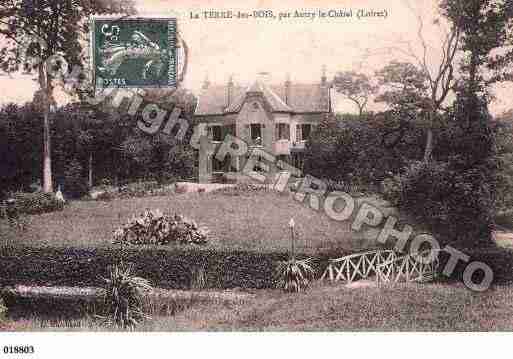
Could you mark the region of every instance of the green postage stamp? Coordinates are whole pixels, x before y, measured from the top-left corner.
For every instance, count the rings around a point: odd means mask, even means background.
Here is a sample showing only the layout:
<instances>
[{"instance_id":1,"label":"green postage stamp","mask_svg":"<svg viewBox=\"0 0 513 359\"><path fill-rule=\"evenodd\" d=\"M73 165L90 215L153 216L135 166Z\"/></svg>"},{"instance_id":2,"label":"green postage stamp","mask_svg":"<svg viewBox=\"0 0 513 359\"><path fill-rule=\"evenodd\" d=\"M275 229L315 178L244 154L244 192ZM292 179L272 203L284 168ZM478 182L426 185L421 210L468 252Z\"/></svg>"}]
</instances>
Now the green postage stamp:
<instances>
[{"instance_id":1,"label":"green postage stamp","mask_svg":"<svg viewBox=\"0 0 513 359\"><path fill-rule=\"evenodd\" d=\"M93 79L95 88L107 88L111 87L132 88L177 87L177 26L175 18L154 18L92 17L91 42L93 66Z\"/></svg>"}]
</instances>

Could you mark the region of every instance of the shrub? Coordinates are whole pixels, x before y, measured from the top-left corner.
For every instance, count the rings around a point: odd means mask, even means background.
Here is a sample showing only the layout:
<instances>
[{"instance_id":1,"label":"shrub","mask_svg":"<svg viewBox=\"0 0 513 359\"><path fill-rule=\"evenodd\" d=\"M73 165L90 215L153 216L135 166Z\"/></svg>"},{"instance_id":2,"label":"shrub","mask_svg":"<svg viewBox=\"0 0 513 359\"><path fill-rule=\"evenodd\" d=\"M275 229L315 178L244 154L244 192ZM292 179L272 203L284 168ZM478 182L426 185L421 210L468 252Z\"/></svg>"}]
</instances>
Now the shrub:
<instances>
[{"instance_id":1,"label":"shrub","mask_svg":"<svg viewBox=\"0 0 513 359\"><path fill-rule=\"evenodd\" d=\"M196 244L205 244L207 241L208 231L204 228L200 228L195 221L179 215L175 215L172 217L165 215L159 210L152 211L147 210L138 217L133 217L127 224L117 229L114 233L114 243L144 245L150 244L163 245L173 242L177 242L185 244L191 243Z\"/></svg>"},{"instance_id":2,"label":"shrub","mask_svg":"<svg viewBox=\"0 0 513 359\"><path fill-rule=\"evenodd\" d=\"M218 193L231 196L236 196L253 193L258 192L268 192L272 190L271 188L265 185L261 185L249 183L239 183L234 186L229 186L217 189L211 192L214 193Z\"/></svg>"},{"instance_id":3,"label":"shrub","mask_svg":"<svg viewBox=\"0 0 513 359\"><path fill-rule=\"evenodd\" d=\"M6 318L6 316L8 308L6 306L2 297L0 297L0 323L2 323Z\"/></svg>"},{"instance_id":4,"label":"shrub","mask_svg":"<svg viewBox=\"0 0 513 359\"><path fill-rule=\"evenodd\" d=\"M308 288L310 282L313 278L315 274L312 264L312 259L308 258L303 260L297 260L293 258L285 262L281 262L278 268L279 277L278 286L287 292L299 292Z\"/></svg>"},{"instance_id":5,"label":"shrub","mask_svg":"<svg viewBox=\"0 0 513 359\"><path fill-rule=\"evenodd\" d=\"M88 186L85 178L83 175L83 168L78 160L74 159L70 163L66 168L64 172L64 189L65 193L73 198L80 198L88 193Z\"/></svg>"},{"instance_id":6,"label":"shrub","mask_svg":"<svg viewBox=\"0 0 513 359\"><path fill-rule=\"evenodd\" d=\"M207 286L207 282L206 269L205 267L200 265L201 266L195 266L191 271L191 280L190 289L199 290L205 289Z\"/></svg>"},{"instance_id":7,"label":"shrub","mask_svg":"<svg viewBox=\"0 0 513 359\"><path fill-rule=\"evenodd\" d=\"M312 134L306 145L304 164L304 172L316 177L338 181L357 186L359 191L369 185L379 184L387 176L387 172L397 172L411 160L421 158L423 131L415 126L403 126L400 119L388 113L377 115L369 114L361 117L348 115L341 117L323 119Z\"/></svg>"},{"instance_id":8,"label":"shrub","mask_svg":"<svg viewBox=\"0 0 513 359\"><path fill-rule=\"evenodd\" d=\"M112 200L116 197L115 194L115 193L107 191L103 192L101 192L101 193L97 195L95 199L98 201L105 201L107 202Z\"/></svg>"},{"instance_id":9,"label":"shrub","mask_svg":"<svg viewBox=\"0 0 513 359\"><path fill-rule=\"evenodd\" d=\"M124 186L120 187L119 192L120 197L128 198L133 197L142 197L150 195L161 186L155 181L148 181L146 182L137 182L128 184Z\"/></svg>"},{"instance_id":10,"label":"shrub","mask_svg":"<svg viewBox=\"0 0 513 359\"><path fill-rule=\"evenodd\" d=\"M439 235L439 240L479 242L483 243L487 240L493 222L492 205L489 186L483 177L483 171L475 168L461 169L456 170L447 163L430 162L429 164L417 162L409 166L403 174L395 177L388 186L385 192L386 198L412 213L417 218L428 225L433 233Z\"/></svg>"},{"instance_id":11,"label":"shrub","mask_svg":"<svg viewBox=\"0 0 513 359\"><path fill-rule=\"evenodd\" d=\"M495 223L498 225L505 227L509 229L513 229L513 209L508 209L510 210L503 211L499 211L495 216Z\"/></svg>"},{"instance_id":12,"label":"shrub","mask_svg":"<svg viewBox=\"0 0 513 359\"><path fill-rule=\"evenodd\" d=\"M16 192L9 196L15 200L15 208L19 214L28 214L26 215L39 214L62 210L64 207L64 203L58 200L53 193L45 193L41 192L31 193L20 192Z\"/></svg>"},{"instance_id":13,"label":"shrub","mask_svg":"<svg viewBox=\"0 0 513 359\"><path fill-rule=\"evenodd\" d=\"M132 275L132 267L121 265L114 265L109 272L109 277L104 279L105 286L104 301L107 315L106 319L108 323L125 329L127 328L134 329L143 319L148 318L143 312L144 296L153 289L150 284L146 279Z\"/></svg>"}]
</instances>

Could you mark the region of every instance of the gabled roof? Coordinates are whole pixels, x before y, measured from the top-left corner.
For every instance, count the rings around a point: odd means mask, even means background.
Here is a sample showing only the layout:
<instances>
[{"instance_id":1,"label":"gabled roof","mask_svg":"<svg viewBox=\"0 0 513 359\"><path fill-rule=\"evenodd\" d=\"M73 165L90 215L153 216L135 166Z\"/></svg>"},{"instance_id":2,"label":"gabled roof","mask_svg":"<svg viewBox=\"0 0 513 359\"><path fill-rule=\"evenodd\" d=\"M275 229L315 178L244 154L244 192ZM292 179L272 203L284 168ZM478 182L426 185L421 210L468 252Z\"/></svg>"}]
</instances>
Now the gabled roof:
<instances>
[{"instance_id":1,"label":"gabled roof","mask_svg":"<svg viewBox=\"0 0 513 359\"><path fill-rule=\"evenodd\" d=\"M279 85L268 85L257 80L249 86L245 87L233 85L230 104L228 107L227 94L227 86L210 86L203 90L199 97L195 115L220 115L228 113L236 113L240 111L249 93L258 93L262 95L269 104L273 112L308 113L329 112L329 90L327 86L319 84L290 84L289 91L290 97L286 99L286 88L285 84Z\"/></svg>"}]
</instances>

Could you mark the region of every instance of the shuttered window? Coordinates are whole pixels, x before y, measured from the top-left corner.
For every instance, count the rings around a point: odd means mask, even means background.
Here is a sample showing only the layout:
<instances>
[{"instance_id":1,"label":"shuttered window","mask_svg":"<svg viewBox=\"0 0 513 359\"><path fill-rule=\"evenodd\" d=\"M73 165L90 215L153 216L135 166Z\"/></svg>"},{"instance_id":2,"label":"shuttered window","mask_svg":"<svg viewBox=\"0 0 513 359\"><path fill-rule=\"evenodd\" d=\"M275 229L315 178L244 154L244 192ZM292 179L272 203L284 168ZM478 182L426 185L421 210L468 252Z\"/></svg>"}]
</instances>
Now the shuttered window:
<instances>
[{"instance_id":1,"label":"shuttered window","mask_svg":"<svg viewBox=\"0 0 513 359\"><path fill-rule=\"evenodd\" d=\"M281 123L277 123L276 126L276 139L281 140L290 140L290 126L289 124Z\"/></svg>"}]
</instances>

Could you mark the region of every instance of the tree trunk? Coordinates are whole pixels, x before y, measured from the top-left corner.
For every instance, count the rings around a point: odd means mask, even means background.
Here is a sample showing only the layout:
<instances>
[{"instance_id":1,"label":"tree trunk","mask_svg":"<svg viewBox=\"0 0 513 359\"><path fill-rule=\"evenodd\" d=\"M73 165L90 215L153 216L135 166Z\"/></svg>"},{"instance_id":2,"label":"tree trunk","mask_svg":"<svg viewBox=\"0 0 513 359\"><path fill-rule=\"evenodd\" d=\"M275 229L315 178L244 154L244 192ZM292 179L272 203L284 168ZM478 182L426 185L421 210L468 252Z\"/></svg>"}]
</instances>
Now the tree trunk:
<instances>
[{"instance_id":1,"label":"tree trunk","mask_svg":"<svg viewBox=\"0 0 513 359\"><path fill-rule=\"evenodd\" d=\"M433 93L430 108L428 115L428 126L426 134L426 142L424 154L424 161L427 165L431 159L432 154L433 150L433 130L434 122L436 115L436 103L435 99L436 93Z\"/></svg>"},{"instance_id":2,"label":"tree trunk","mask_svg":"<svg viewBox=\"0 0 513 359\"><path fill-rule=\"evenodd\" d=\"M89 155L88 170L88 184L90 190L93 186L93 155L91 151Z\"/></svg>"},{"instance_id":3,"label":"tree trunk","mask_svg":"<svg viewBox=\"0 0 513 359\"><path fill-rule=\"evenodd\" d=\"M51 162L51 147L50 124L50 106L51 96L50 94L51 90L48 77L43 64L39 64L39 84L42 91L43 127L43 191L47 193L53 192L53 186Z\"/></svg>"},{"instance_id":4,"label":"tree trunk","mask_svg":"<svg viewBox=\"0 0 513 359\"><path fill-rule=\"evenodd\" d=\"M433 132L431 128L428 128L427 131L426 139L426 143L424 155L424 161L426 164L430 161L433 148Z\"/></svg>"}]
</instances>

